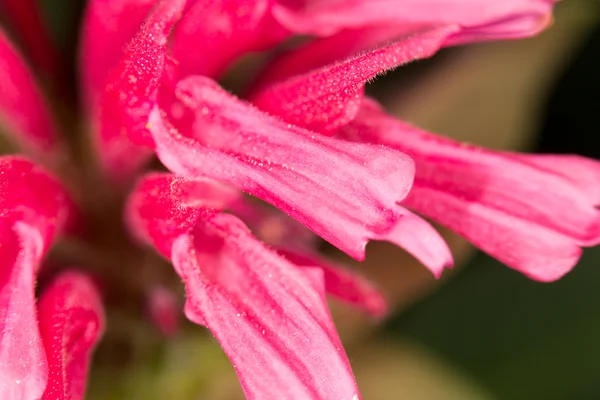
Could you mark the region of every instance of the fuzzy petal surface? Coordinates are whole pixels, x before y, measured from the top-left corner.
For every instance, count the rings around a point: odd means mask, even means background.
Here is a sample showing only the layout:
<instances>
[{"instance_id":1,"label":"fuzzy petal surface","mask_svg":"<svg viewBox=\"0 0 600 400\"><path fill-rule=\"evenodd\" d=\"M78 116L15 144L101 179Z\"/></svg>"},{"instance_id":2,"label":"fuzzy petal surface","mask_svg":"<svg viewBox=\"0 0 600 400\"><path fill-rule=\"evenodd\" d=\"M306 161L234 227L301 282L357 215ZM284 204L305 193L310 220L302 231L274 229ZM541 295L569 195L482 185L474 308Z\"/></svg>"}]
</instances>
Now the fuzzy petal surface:
<instances>
[{"instance_id":1,"label":"fuzzy petal surface","mask_svg":"<svg viewBox=\"0 0 600 400\"><path fill-rule=\"evenodd\" d=\"M142 24L156 4L157 0L89 0L87 4L82 26L80 50L80 77L88 107L91 107L97 97L104 89L111 70L123 59L129 43L138 32Z\"/></svg>"},{"instance_id":2,"label":"fuzzy petal surface","mask_svg":"<svg viewBox=\"0 0 600 400\"><path fill-rule=\"evenodd\" d=\"M295 75L309 75L323 69L330 68L334 65L349 62L376 50L392 46L396 42L407 40L414 36L423 34L429 31L435 31L436 27L420 24L405 25L402 29L398 26L386 24L378 26L343 31L335 35L323 38L318 38L278 52L265 67L251 88L251 97L255 96L262 90L288 79L293 79ZM450 27L436 29L451 29Z\"/></svg>"},{"instance_id":3,"label":"fuzzy petal surface","mask_svg":"<svg viewBox=\"0 0 600 400\"><path fill-rule=\"evenodd\" d=\"M168 41L171 29L181 16L185 5L185 0L159 1L128 45L123 57L112 70L106 82L106 88L100 96L98 107L94 114L92 122L96 147L102 166L112 179L118 181L126 181L147 160L151 153L146 147L138 146L149 141L146 127L149 113L156 101L156 90L165 71Z\"/></svg>"},{"instance_id":4,"label":"fuzzy petal surface","mask_svg":"<svg viewBox=\"0 0 600 400\"><path fill-rule=\"evenodd\" d=\"M169 114L156 109L151 113L149 129L154 137L158 158L174 173L189 177L208 177L220 180L271 203L331 243L357 259L364 259L364 249L367 241L390 230L397 218L394 208L410 189L413 170L412 161L402 153L380 146L352 143L323 136L285 123L264 113L226 93L214 82L204 77L192 77L178 83L176 103L165 104L165 108L178 110Z\"/></svg>"},{"instance_id":5,"label":"fuzzy petal surface","mask_svg":"<svg viewBox=\"0 0 600 400\"><path fill-rule=\"evenodd\" d=\"M176 269L186 285L187 299L186 315L193 321L198 319L211 330L232 362L248 399L359 399L358 390L347 358L336 332L325 300L323 278L320 271L295 266L261 244L235 216L220 213L196 228L192 234L185 234L174 240L172 259Z\"/></svg>"},{"instance_id":6,"label":"fuzzy petal surface","mask_svg":"<svg viewBox=\"0 0 600 400\"><path fill-rule=\"evenodd\" d=\"M130 232L141 241L153 245L166 258L170 257L173 240L182 234L191 230L201 218L205 219L239 201L241 193L210 178L202 178L190 179L166 173L155 173L146 175L139 181L128 199L125 216Z\"/></svg>"},{"instance_id":7,"label":"fuzzy petal surface","mask_svg":"<svg viewBox=\"0 0 600 400\"><path fill-rule=\"evenodd\" d=\"M61 274L49 287L44 290L39 303L39 325L48 361L48 384L45 389L42 400L80 400L84 398L87 377L93 351L104 330L104 315L99 294L90 278L76 271L69 271Z\"/></svg>"},{"instance_id":8,"label":"fuzzy petal surface","mask_svg":"<svg viewBox=\"0 0 600 400\"><path fill-rule=\"evenodd\" d=\"M293 75L287 79L269 84L252 97L253 104L270 113L281 117L288 122L317 132L331 135L340 127L352 120L356 115L364 95L365 84L383 72L414 60L429 57L436 53L448 37L457 31L457 27L451 26L437 29L420 29L409 33L405 33L405 37L393 43L368 50L347 59L298 75ZM272 76L290 75L289 66L297 70L309 64L313 66L315 58L319 55L326 59L330 58L327 46L318 47L319 52L314 52L316 46L311 45L308 51L303 51L296 57L293 52L290 59L269 69L264 76ZM309 52L311 57L302 59Z\"/></svg>"}]
</instances>

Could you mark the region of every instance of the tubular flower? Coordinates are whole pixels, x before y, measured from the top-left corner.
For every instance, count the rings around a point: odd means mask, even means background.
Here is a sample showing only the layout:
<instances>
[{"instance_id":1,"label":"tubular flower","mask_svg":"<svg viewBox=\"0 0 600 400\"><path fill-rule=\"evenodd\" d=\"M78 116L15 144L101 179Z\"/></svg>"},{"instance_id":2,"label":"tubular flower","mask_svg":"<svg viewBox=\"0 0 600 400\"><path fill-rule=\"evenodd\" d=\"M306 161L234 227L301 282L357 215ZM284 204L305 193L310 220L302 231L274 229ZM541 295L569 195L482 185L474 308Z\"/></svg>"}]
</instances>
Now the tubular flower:
<instances>
[{"instance_id":1,"label":"tubular flower","mask_svg":"<svg viewBox=\"0 0 600 400\"><path fill-rule=\"evenodd\" d=\"M500 261L536 280L547 281L558 279L573 267L581 255L580 246L593 246L600 243L600 211L594 206L600 203L596 190L597 184L592 182L600 176L600 166L597 162L573 156L532 156L503 152L494 152L433 135L390 117L373 101L366 99L355 120L340 131L339 135L352 140L386 144L410 154L417 166L414 184L410 194L402 203L451 228Z\"/></svg>"},{"instance_id":2,"label":"tubular flower","mask_svg":"<svg viewBox=\"0 0 600 400\"><path fill-rule=\"evenodd\" d=\"M85 376L91 353L101 333L103 316L99 296L89 278L78 273L61 273L51 285L43 290L41 299L37 306L34 292L37 273L45 253L61 231L73 224L73 205L59 183L45 172L26 159L10 156L0 158L0 205L2 212L0 219L0 252L1 262L0 303L0 395L6 399L72 399L83 398Z\"/></svg>"},{"instance_id":3,"label":"tubular flower","mask_svg":"<svg viewBox=\"0 0 600 400\"><path fill-rule=\"evenodd\" d=\"M363 93L367 82L386 70L435 54L441 48L462 43L529 36L543 29L551 18L552 0L509 0L490 6L487 1L419 0L215 0L89 0L84 16L79 58L80 106L95 163L88 165L62 141L61 129L36 82L36 73L52 74L62 62L42 34L41 18L30 3L3 0L0 5L13 19L13 31L27 35L19 41L35 69L30 69L20 51L0 31L0 120L3 132L38 163L13 155L0 157L0 398L5 399L83 399L92 353L105 328L100 289L107 299L118 290L143 299L146 315L170 338L178 327L178 301L168 283L140 278L159 265L138 262L147 245L172 263L186 290L185 316L213 333L234 365L247 398L306 399L360 399L360 394L327 306L327 294L377 317L385 314L386 303L374 284L317 253L316 235L361 261L369 240L391 241L411 253L438 277L453 262L448 247L435 229L414 211L447 225L508 265L539 281L557 279L575 264L583 247L600 243L600 216L594 205L599 202L600 164L573 156L532 156L486 151L433 136L388 115ZM243 55L276 46L297 35L309 36L309 41L275 58L251 85L246 99L237 98L219 86L216 79ZM169 172L149 171L151 158L156 157ZM70 269L64 269L65 257L48 255L52 245L66 253ZM73 244L89 250L68 254ZM262 200L280 211L251 200L247 194ZM126 230L113 217L116 208Z\"/></svg>"}]
</instances>

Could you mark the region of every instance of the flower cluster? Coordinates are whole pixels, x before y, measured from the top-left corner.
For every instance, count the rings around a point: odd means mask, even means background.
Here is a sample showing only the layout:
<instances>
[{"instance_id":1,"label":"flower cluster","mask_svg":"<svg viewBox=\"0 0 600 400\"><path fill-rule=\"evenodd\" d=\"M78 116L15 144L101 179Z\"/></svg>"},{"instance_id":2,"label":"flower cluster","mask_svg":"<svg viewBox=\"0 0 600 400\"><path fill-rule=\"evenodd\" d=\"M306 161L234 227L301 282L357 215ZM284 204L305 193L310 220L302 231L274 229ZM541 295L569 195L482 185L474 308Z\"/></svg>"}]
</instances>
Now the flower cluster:
<instances>
[{"instance_id":1,"label":"flower cluster","mask_svg":"<svg viewBox=\"0 0 600 400\"><path fill-rule=\"evenodd\" d=\"M318 254L314 233L356 259L363 259L368 240L390 241L412 254L437 276L452 265L452 256L442 237L418 213L449 227L513 269L541 282L558 279L575 265L583 247L600 244L600 163L582 157L494 152L439 137L398 120L365 94L365 84L381 73L417 59L429 57L444 47L478 41L526 37L541 31L551 20L552 0L163 0L89 0L83 20L79 63L80 107L95 159L91 164L113 191L124 198L122 220L131 239L151 247L171 262L186 287L186 318L211 330L232 362L248 399L360 399L360 394L327 307L326 293L379 316L385 311L385 301L370 282ZM52 245L67 238L93 248L98 244L86 233L97 220L89 220L89 197L102 214L104 195L72 176L91 167L64 142L47 98L36 83L36 74L61 75L60 61L46 37L34 1L2 0L0 5L24 47L21 53L0 30L0 120L4 131L30 159L19 155L0 156L0 399L82 399L90 359L105 327L101 297L111 283L82 264L67 269L46 264L43 259ZM245 53L267 50L285 42L291 44L276 54L241 99L227 92L215 80ZM171 293L158 288L149 297L151 313L166 332L174 328ZM162 172L149 170L153 156L163 164ZM243 193L272 204L268 208ZM36 293L39 274L47 275ZM276 208L292 218L280 219ZM288 41L302 35L306 41Z\"/></svg>"}]
</instances>

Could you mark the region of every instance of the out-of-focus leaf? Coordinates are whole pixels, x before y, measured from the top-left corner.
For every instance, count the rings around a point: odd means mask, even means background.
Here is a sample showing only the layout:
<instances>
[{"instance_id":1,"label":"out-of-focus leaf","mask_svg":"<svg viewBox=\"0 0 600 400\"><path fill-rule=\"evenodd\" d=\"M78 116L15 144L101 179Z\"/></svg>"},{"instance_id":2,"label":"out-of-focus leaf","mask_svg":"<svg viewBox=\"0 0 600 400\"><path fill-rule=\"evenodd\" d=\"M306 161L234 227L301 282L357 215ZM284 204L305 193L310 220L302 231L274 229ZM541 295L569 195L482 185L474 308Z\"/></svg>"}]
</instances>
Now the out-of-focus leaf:
<instances>
[{"instance_id":1,"label":"out-of-focus leaf","mask_svg":"<svg viewBox=\"0 0 600 400\"><path fill-rule=\"evenodd\" d=\"M600 357L600 316L598 312L600 305L600 247L587 250L579 265L563 279L553 284L541 284L526 279L492 259L482 254L474 260L468 269L430 298L390 324L390 332L398 332L418 341L482 382L503 398L514 400L568 398L582 388L599 386L597 362Z\"/></svg>"},{"instance_id":2,"label":"out-of-focus leaf","mask_svg":"<svg viewBox=\"0 0 600 400\"><path fill-rule=\"evenodd\" d=\"M494 398L474 382L466 377L451 366L413 343L403 341L399 343L376 339L362 344L350 355L354 363L356 376L363 395L365 399L390 400L406 399L411 400L490 400Z\"/></svg>"},{"instance_id":3,"label":"out-of-focus leaf","mask_svg":"<svg viewBox=\"0 0 600 400\"><path fill-rule=\"evenodd\" d=\"M196 327L185 329L177 336L168 341L164 341L160 334L145 324L120 319L116 322L113 315L113 335L110 339L113 344L118 341L118 336L127 336L136 343L137 349L131 354L123 355L130 360L118 366L113 362L97 362L93 369L87 399L92 400L195 400L199 399L222 400L240 400L244 398L233 368L216 341L204 329Z\"/></svg>"}]
</instances>

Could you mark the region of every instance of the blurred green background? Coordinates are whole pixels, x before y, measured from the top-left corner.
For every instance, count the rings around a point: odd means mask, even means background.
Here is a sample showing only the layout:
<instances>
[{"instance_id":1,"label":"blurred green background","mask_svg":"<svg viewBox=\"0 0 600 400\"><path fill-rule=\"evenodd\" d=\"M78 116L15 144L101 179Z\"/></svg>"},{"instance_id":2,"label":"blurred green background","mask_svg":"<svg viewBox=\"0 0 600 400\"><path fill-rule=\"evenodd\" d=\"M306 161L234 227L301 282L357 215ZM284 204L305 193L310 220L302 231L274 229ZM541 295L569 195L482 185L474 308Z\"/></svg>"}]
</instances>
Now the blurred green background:
<instances>
[{"instance_id":1,"label":"blurred green background","mask_svg":"<svg viewBox=\"0 0 600 400\"><path fill-rule=\"evenodd\" d=\"M600 304L600 247L587 251L576 269L560 281L549 285L526 280L519 274L506 268L486 255L478 254L461 273L428 298L391 321L384 332L392 338L401 337L410 339L425 347L457 368L501 399L600 399L600 316L598 312Z\"/></svg>"}]
</instances>

